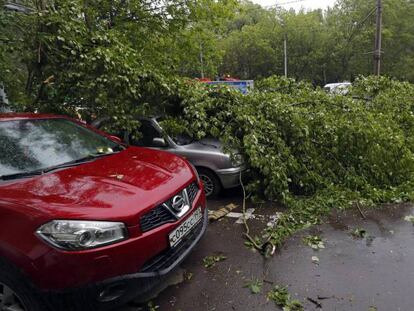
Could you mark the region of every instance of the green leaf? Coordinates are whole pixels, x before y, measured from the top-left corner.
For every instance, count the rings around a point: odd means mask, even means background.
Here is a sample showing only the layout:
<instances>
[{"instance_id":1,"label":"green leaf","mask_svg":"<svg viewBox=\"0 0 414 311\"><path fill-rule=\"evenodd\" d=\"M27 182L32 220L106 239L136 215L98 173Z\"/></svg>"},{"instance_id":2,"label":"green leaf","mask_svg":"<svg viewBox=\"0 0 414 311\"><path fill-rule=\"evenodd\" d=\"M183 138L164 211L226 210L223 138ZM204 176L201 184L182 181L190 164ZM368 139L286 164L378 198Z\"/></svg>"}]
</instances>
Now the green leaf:
<instances>
[{"instance_id":1,"label":"green leaf","mask_svg":"<svg viewBox=\"0 0 414 311\"><path fill-rule=\"evenodd\" d=\"M216 263L226 260L227 258L226 256L219 254L221 255L218 255L208 256L203 259L203 264L205 268L209 268L215 266Z\"/></svg>"},{"instance_id":2,"label":"green leaf","mask_svg":"<svg viewBox=\"0 0 414 311\"><path fill-rule=\"evenodd\" d=\"M262 288L263 284L261 281L257 280L253 280L251 281L250 281L244 286L249 288L252 294L256 294L260 293Z\"/></svg>"}]
</instances>

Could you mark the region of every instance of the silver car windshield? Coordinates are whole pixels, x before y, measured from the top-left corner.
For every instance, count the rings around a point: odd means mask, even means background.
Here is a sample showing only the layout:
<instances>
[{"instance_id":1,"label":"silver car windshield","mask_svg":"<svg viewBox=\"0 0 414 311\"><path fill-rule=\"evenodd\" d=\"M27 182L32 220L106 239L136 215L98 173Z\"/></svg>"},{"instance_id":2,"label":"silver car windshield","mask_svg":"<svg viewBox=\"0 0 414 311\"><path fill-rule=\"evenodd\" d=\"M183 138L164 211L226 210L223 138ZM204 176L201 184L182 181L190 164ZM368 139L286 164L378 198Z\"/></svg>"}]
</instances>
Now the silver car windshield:
<instances>
[{"instance_id":1,"label":"silver car windshield","mask_svg":"<svg viewBox=\"0 0 414 311\"><path fill-rule=\"evenodd\" d=\"M180 133L182 134L174 135L169 135L169 136L174 142L176 144L180 146L183 146L188 145L194 142L194 138L185 133ZM162 128L160 123L161 123L166 119L162 117L158 117L157 119L156 117L156 122L157 122L159 127Z\"/></svg>"}]
</instances>

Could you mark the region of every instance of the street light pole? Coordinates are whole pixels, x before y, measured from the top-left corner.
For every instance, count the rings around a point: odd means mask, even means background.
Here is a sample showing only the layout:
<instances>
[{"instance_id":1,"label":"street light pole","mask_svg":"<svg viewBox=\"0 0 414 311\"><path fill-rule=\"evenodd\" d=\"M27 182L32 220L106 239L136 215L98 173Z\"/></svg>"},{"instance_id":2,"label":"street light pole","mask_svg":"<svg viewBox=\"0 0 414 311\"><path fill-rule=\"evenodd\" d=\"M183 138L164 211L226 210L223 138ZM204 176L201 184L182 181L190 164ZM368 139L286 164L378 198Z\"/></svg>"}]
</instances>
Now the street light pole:
<instances>
[{"instance_id":1,"label":"street light pole","mask_svg":"<svg viewBox=\"0 0 414 311\"><path fill-rule=\"evenodd\" d=\"M382 0L377 0L377 4L376 25L376 33L375 40L374 61L374 74L376 75L380 75L381 71L381 56L382 50L381 52L382 44L382 9L383 11L382 4Z\"/></svg>"},{"instance_id":2,"label":"street light pole","mask_svg":"<svg viewBox=\"0 0 414 311\"><path fill-rule=\"evenodd\" d=\"M200 45L200 62L201 78L203 79L205 78L204 71L204 62L203 47L201 42Z\"/></svg>"},{"instance_id":3,"label":"street light pole","mask_svg":"<svg viewBox=\"0 0 414 311\"><path fill-rule=\"evenodd\" d=\"M288 65L287 61L288 63L287 46L287 35L285 31L284 40L284 74L287 79L288 75Z\"/></svg>"}]
</instances>

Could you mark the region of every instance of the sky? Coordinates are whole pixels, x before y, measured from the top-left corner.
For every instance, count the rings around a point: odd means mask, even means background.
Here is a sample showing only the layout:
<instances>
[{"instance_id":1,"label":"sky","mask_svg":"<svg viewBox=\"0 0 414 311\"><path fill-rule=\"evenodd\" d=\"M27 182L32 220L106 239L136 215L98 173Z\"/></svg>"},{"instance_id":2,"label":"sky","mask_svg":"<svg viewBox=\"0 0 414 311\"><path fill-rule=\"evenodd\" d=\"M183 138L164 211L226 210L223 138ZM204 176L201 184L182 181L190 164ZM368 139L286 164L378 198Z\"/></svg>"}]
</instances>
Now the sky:
<instances>
[{"instance_id":1,"label":"sky","mask_svg":"<svg viewBox=\"0 0 414 311\"><path fill-rule=\"evenodd\" d=\"M282 6L286 9L295 8L293 9L298 10L302 8L302 7L306 9L315 9L320 8L324 9L328 7L328 6L332 6L335 2L335 0L307 0L299 1L297 2L294 0L251 0L255 3L257 3L263 6L272 6L279 3L295 2L295 3L291 3Z\"/></svg>"}]
</instances>

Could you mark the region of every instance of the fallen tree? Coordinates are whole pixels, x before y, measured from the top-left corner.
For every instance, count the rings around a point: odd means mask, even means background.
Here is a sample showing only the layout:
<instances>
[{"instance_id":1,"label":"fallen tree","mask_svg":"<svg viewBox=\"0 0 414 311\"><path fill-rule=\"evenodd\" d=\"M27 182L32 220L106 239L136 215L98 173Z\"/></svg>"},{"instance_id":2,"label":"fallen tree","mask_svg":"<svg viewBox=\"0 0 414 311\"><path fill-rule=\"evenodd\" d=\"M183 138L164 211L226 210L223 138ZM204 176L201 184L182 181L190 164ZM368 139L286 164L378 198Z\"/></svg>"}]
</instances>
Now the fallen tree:
<instances>
[{"instance_id":1,"label":"fallen tree","mask_svg":"<svg viewBox=\"0 0 414 311\"><path fill-rule=\"evenodd\" d=\"M414 85L381 77L358 78L349 95L330 95L305 83L298 83L288 79L272 77L258 83L258 91L245 96L235 91L223 88L210 88L197 84L189 87L188 82L181 85L175 90L181 110L177 117L167 120L163 125L171 131L184 131L197 138L208 136L220 137L229 150L239 150L250 170L250 178L246 188L256 199L264 198L281 202L288 208L275 227L267 232L265 241L279 247L285 238L297 230L319 222L321 218L334 208L342 209L355 205L367 207L386 202L400 202L414 199Z\"/></svg>"}]
</instances>

